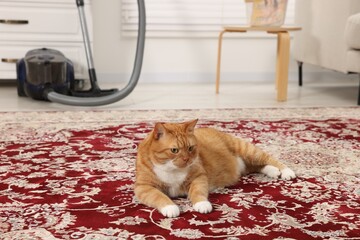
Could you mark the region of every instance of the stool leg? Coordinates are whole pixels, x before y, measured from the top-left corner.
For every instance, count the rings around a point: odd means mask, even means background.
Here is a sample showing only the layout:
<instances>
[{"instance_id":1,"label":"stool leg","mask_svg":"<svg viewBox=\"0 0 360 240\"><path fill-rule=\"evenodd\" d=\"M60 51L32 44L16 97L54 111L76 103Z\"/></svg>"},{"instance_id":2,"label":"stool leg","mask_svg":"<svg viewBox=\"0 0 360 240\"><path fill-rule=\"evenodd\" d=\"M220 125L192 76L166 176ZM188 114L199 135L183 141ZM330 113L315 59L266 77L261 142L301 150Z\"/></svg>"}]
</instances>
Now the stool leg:
<instances>
[{"instance_id":1,"label":"stool leg","mask_svg":"<svg viewBox=\"0 0 360 240\"><path fill-rule=\"evenodd\" d=\"M277 100L280 101L286 101L287 99L288 77L289 59L290 45L290 36L288 32L279 32L278 35L278 39L277 60L276 74L277 92Z\"/></svg>"},{"instance_id":2,"label":"stool leg","mask_svg":"<svg viewBox=\"0 0 360 240\"><path fill-rule=\"evenodd\" d=\"M279 59L280 57L279 52L281 41L279 35L279 33L277 33L277 58L276 71L275 88L278 93L279 89L279 78L278 76L281 70L281 68L280 70L281 64L279 64L280 59Z\"/></svg>"},{"instance_id":3,"label":"stool leg","mask_svg":"<svg viewBox=\"0 0 360 240\"><path fill-rule=\"evenodd\" d=\"M219 92L220 75L221 56L222 45L222 41L223 35L226 31L224 30L220 32L218 40L218 52L217 65L216 82L216 94L220 93Z\"/></svg>"}]
</instances>

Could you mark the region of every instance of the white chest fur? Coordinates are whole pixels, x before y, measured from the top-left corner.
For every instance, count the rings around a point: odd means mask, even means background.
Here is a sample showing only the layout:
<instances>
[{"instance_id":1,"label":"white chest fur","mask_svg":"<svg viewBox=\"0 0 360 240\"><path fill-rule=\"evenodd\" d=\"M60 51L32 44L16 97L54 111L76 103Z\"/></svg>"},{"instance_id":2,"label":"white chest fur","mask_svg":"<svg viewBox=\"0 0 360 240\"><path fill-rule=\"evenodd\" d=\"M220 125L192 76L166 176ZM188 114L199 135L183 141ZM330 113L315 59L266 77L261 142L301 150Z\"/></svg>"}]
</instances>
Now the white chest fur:
<instances>
[{"instance_id":1,"label":"white chest fur","mask_svg":"<svg viewBox=\"0 0 360 240\"><path fill-rule=\"evenodd\" d=\"M161 181L169 186L169 192L170 196L174 197L179 195L180 194L179 189L182 184L185 180L187 176L188 172L188 169L178 169L170 162L166 163L168 164L159 165L155 165L153 169L156 175Z\"/></svg>"},{"instance_id":2,"label":"white chest fur","mask_svg":"<svg viewBox=\"0 0 360 240\"><path fill-rule=\"evenodd\" d=\"M181 185L184 181L187 175L187 171L174 172L176 171L170 172L162 171L155 167L154 170L158 178L163 182L169 185Z\"/></svg>"}]
</instances>

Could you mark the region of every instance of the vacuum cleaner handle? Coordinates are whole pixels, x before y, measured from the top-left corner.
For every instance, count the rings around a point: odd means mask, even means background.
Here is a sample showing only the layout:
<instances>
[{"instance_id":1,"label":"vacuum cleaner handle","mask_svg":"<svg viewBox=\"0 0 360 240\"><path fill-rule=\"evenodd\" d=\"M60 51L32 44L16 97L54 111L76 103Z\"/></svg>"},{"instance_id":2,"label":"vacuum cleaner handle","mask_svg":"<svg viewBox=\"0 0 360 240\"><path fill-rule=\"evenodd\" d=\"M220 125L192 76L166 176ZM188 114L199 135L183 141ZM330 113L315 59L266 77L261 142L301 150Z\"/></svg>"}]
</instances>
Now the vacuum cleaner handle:
<instances>
[{"instance_id":1,"label":"vacuum cleaner handle","mask_svg":"<svg viewBox=\"0 0 360 240\"><path fill-rule=\"evenodd\" d=\"M90 81L91 85L91 91L95 92L97 91L101 91L97 83L96 73L95 71L92 53L90 43L90 39L87 25L85 13L84 8L84 0L76 0L76 2L78 9L80 21L82 32L85 50L86 55L89 74Z\"/></svg>"},{"instance_id":2,"label":"vacuum cleaner handle","mask_svg":"<svg viewBox=\"0 0 360 240\"><path fill-rule=\"evenodd\" d=\"M82 0L76 0L76 3L78 7L83 6L84 6L84 1Z\"/></svg>"},{"instance_id":3,"label":"vacuum cleaner handle","mask_svg":"<svg viewBox=\"0 0 360 240\"><path fill-rule=\"evenodd\" d=\"M144 53L145 42L146 22L146 16L145 5L144 0L137 0L138 6L138 31L136 52L134 65L130 79L127 85L122 89L111 94L111 95L95 97L80 97L68 96L60 94L50 90L45 94L48 100L50 101L68 105L81 106L97 106L109 104L116 102L124 98L130 94L136 86L140 76L142 66L142 62ZM80 5L84 2L80 0L76 0L76 3Z\"/></svg>"}]
</instances>

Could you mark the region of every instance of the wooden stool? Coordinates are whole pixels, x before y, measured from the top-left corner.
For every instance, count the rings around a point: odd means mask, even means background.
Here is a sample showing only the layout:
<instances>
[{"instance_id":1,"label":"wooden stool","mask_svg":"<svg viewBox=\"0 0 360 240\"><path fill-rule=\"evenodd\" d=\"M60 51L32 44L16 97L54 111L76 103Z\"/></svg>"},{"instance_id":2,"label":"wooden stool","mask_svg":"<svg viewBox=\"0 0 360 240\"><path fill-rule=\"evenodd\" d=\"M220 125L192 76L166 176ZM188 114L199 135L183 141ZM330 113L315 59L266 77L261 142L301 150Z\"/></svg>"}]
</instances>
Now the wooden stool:
<instances>
[{"instance_id":1,"label":"wooden stool","mask_svg":"<svg viewBox=\"0 0 360 240\"><path fill-rule=\"evenodd\" d=\"M286 26L278 27L258 27L240 26L238 27L224 27L224 30L220 32L219 36L218 45L217 75L216 76L216 93L219 94L220 73L221 53L222 43L222 39L225 32L236 32L259 31L263 31L272 34L277 34L277 54L276 77L277 101L287 101L288 72L289 64L290 38L289 31L296 31L302 29L299 27L284 27Z\"/></svg>"}]
</instances>

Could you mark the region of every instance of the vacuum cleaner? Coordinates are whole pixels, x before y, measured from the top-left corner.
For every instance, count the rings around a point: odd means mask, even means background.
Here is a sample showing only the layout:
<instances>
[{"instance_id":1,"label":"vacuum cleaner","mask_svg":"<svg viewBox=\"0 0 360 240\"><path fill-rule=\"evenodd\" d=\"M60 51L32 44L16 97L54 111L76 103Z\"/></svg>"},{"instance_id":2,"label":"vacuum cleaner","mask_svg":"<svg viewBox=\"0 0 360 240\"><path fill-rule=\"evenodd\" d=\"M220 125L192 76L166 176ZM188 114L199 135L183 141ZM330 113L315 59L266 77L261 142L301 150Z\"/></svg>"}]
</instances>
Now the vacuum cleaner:
<instances>
[{"instance_id":1,"label":"vacuum cleaner","mask_svg":"<svg viewBox=\"0 0 360 240\"><path fill-rule=\"evenodd\" d=\"M130 79L126 86L120 90L116 89L102 90L98 86L90 44L89 36L84 9L84 0L76 0L76 4L78 9L87 60L90 84L90 89L86 91L78 91L76 88L76 80L74 76L74 68L72 62L64 56L61 52L54 49L43 48L31 50L26 53L25 57L19 60L16 67L17 77L17 88L19 96L25 96L40 100L44 100L68 105L81 106L97 106L109 104L116 102L126 97L133 91L137 84L139 79L142 65L145 41L146 19L144 0L138 0L138 31L136 52L134 65Z\"/></svg>"}]
</instances>

